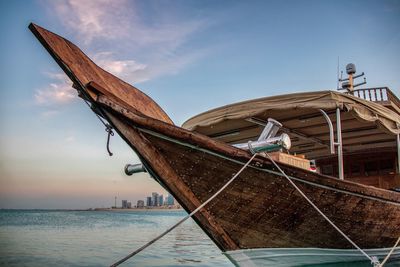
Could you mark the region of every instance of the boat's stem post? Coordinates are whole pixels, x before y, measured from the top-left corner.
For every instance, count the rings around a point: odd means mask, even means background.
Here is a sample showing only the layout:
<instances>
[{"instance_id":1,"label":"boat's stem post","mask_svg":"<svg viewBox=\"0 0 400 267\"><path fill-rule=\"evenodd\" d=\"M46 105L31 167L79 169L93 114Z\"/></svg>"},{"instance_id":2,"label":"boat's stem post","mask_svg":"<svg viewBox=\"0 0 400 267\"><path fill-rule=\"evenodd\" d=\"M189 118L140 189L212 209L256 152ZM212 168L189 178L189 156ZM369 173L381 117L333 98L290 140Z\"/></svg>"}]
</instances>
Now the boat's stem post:
<instances>
[{"instance_id":1,"label":"boat's stem post","mask_svg":"<svg viewBox=\"0 0 400 267\"><path fill-rule=\"evenodd\" d=\"M399 175L400 171L400 134L397 134L397 155L398 161L397 172Z\"/></svg>"},{"instance_id":2,"label":"boat's stem post","mask_svg":"<svg viewBox=\"0 0 400 267\"><path fill-rule=\"evenodd\" d=\"M339 106L336 110L336 118L337 134L338 152L338 165L339 179L344 180L344 176L343 159L342 141L341 124L341 119L340 110Z\"/></svg>"}]
</instances>

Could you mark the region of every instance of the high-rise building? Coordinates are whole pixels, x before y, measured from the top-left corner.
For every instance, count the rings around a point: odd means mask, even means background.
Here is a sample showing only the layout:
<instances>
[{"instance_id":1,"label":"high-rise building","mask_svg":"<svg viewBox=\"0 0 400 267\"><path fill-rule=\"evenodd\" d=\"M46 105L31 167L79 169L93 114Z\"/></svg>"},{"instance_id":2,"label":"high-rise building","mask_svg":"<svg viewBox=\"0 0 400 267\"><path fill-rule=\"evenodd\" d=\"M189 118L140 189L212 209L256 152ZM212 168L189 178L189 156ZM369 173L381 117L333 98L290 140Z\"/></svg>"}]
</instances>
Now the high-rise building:
<instances>
[{"instance_id":1,"label":"high-rise building","mask_svg":"<svg viewBox=\"0 0 400 267\"><path fill-rule=\"evenodd\" d=\"M127 208L130 209L132 208L132 203L131 202L127 202Z\"/></svg>"},{"instance_id":2,"label":"high-rise building","mask_svg":"<svg viewBox=\"0 0 400 267\"><path fill-rule=\"evenodd\" d=\"M163 206L164 202L164 199L162 193L160 196L159 194L158 202L158 206Z\"/></svg>"},{"instance_id":3,"label":"high-rise building","mask_svg":"<svg viewBox=\"0 0 400 267\"><path fill-rule=\"evenodd\" d=\"M166 199L167 205L169 206L173 206L174 204L174 200L173 196L169 194Z\"/></svg>"},{"instance_id":4,"label":"high-rise building","mask_svg":"<svg viewBox=\"0 0 400 267\"><path fill-rule=\"evenodd\" d=\"M143 208L144 206L144 201L142 200L138 200L137 203L137 208ZM151 198L150 199L151 201Z\"/></svg>"},{"instance_id":5,"label":"high-rise building","mask_svg":"<svg viewBox=\"0 0 400 267\"><path fill-rule=\"evenodd\" d=\"M128 201L126 200L122 200L122 208L124 209L128 208Z\"/></svg>"},{"instance_id":6,"label":"high-rise building","mask_svg":"<svg viewBox=\"0 0 400 267\"><path fill-rule=\"evenodd\" d=\"M146 206L150 207L151 205L152 207L152 196L151 198L150 196L146 198Z\"/></svg>"},{"instance_id":7,"label":"high-rise building","mask_svg":"<svg viewBox=\"0 0 400 267\"><path fill-rule=\"evenodd\" d=\"M160 205L158 204L159 200L158 195L159 197L158 193L154 192L152 194L152 206L156 206Z\"/></svg>"}]
</instances>

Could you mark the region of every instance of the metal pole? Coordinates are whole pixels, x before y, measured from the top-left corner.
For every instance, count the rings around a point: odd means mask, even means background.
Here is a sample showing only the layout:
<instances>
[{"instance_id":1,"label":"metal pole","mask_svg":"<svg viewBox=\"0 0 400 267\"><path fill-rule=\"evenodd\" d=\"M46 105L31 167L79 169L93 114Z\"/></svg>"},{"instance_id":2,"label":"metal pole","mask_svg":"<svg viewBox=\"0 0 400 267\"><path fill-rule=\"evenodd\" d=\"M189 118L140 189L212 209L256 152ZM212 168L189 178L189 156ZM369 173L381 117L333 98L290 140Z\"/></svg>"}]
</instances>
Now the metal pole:
<instances>
[{"instance_id":1,"label":"metal pole","mask_svg":"<svg viewBox=\"0 0 400 267\"><path fill-rule=\"evenodd\" d=\"M321 109L318 110L322 113L322 114L326 120L328 124L330 136L330 152L331 154L335 154L335 148L334 135L333 126L331 121L329 117L325 111Z\"/></svg>"},{"instance_id":2,"label":"metal pole","mask_svg":"<svg viewBox=\"0 0 400 267\"><path fill-rule=\"evenodd\" d=\"M397 173L400 173L400 134L397 134L397 150L398 164Z\"/></svg>"},{"instance_id":3,"label":"metal pole","mask_svg":"<svg viewBox=\"0 0 400 267\"><path fill-rule=\"evenodd\" d=\"M337 134L338 152L338 163L339 179L344 180L344 173L343 162L342 143L341 122L340 112L340 108L337 108L336 111L336 116Z\"/></svg>"}]
</instances>

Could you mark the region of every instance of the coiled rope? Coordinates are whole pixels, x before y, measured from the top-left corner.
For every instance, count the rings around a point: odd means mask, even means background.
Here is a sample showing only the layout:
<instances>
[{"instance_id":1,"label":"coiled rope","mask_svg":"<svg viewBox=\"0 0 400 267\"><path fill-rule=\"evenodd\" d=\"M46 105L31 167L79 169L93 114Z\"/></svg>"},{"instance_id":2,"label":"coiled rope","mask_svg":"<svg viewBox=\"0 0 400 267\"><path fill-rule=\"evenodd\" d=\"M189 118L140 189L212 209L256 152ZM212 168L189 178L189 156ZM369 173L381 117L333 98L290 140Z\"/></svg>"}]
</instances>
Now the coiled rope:
<instances>
[{"instance_id":1,"label":"coiled rope","mask_svg":"<svg viewBox=\"0 0 400 267\"><path fill-rule=\"evenodd\" d=\"M131 253L125 257L110 265L110 267L114 267L119 265L137 254L170 232L189 218L193 216L195 214L205 206L217 196L228 186L242 173L256 156L258 154L254 154L238 172L223 186L213 195L206 201L193 211L182 219L162 233L144 245Z\"/></svg>"}]
</instances>

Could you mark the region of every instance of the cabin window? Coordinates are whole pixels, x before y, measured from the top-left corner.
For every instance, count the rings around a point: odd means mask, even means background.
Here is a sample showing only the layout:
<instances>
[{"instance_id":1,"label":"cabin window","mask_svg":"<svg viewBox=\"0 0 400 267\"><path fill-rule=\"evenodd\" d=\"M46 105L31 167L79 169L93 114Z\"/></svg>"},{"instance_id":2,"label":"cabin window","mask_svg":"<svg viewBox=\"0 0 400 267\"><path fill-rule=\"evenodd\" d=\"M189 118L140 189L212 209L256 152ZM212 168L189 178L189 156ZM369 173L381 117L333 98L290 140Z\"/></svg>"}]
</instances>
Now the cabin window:
<instances>
[{"instance_id":1,"label":"cabin window","mask_svg":"<svg viewBox=\"0 0 400 267\"><path fill-rule=\"evenodd\" d=\"M383 174L389 174L394 173L394 161L390 159L380 160L380 173Z\"/></svg>"},{"instance_id":2,"label":"cabin window","mask_svg":"<svg viewBox=\"0 0 400 267\"><path fill-rule=\"evenodd\" d=\"M322 172L323 174L332 176L333 174L333 166L331 165L326 165L322 166Z\"/></svg>"},{"instance_id":3,"label":"cabin window","mask_svg":"<svg viewBox=\"0 0 400 267\"><path fill-rule=\"evenodd\" d=\"M378 173L378 165L376 161L367 161L366 163L365 161L364 168L365 174L366 176L377 175Z\"/></svg>"}]
</instances>

